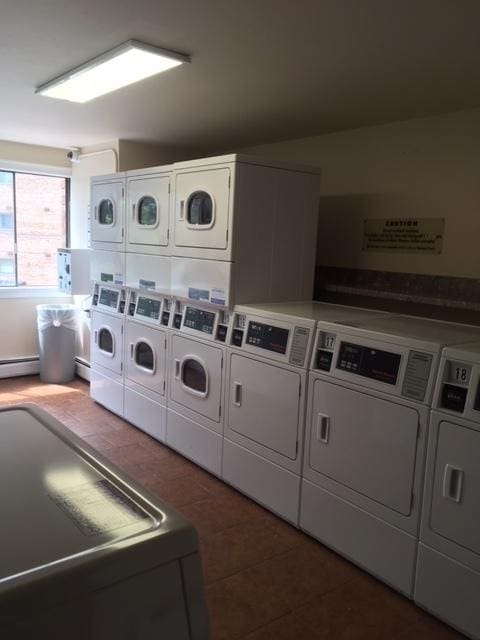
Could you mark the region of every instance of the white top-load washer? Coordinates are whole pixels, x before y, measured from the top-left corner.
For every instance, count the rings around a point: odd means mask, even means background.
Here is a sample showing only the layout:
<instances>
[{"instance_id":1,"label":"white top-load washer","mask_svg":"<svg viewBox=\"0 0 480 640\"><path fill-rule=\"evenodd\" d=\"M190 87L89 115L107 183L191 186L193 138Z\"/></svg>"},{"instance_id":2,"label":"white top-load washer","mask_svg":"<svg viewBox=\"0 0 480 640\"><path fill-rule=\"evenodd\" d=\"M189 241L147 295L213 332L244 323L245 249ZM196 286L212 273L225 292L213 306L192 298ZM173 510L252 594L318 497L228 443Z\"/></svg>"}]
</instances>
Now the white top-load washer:
<instances>
[{"instance_id":1,"label":"white top-load washer","mask_svg":"<svg viewBox=\"0 0 480 640\"><path fill-rule=\"evenodd\" d=\"M417 603L472 638L480 639L480 611L479 607L480 585L480 342L444 348L437 379L429 428L425 487L414 598Z\"/></svg>"},{"instance_id":2,"label":"white top-load washer","mask_svg":"<svg viewBox=\"0 0 480 640\"><path fill-rule=\"evenodd\" d=\"M131 480L47 413L32 405L0 408L0 479L2 512L0 568L0 636L5 639L28 640L39 638L82 640L149 638L174 638L178 640L205 640L209 637L197 537L194 529L183 518Z\"/></svg>"},{"instance_id":3,"label":"white top-load washer","mask_svg":"<svg viewBox=\"0 0 480 640\"><path fill-rule=\"evenodd\" d=\"M228 341L226 374L224 447L222 476L226 481L287 520L298 526L306 396L307 392L307 372L318 320L342 321L348 319L359 321L377 317L383 313L357 308L314 302L296 302L256 305L238 305L234 308L232 330Z\"/></svg>"},{"instance_id":4,"label":"white top-load washer","mask_svg":"<svg viewBox=\"0 0 480 640\"><path fill-rule=\"evenodd\" d=\"M300 519L301 528L407 595L412 596L423 485L425 449L429 411L440 354L443 346L480 338L480 328L403 316L386 316L353 326L319 322L309 378L309 391Z\"/></svg>"},{"instance_id":5,"label":"white top-load washer","mask_svg":"<svg viewBox=\"0 0 480 640\"><path fill-rule=\"evenodd\" d=\"M213 473L220 476L221 470L223 435L223 404L225 345L228 338L230 326L230 314L226 311L176 300L172 324L169 355L167 426L167 444Z\"/></svg>"},{"instance_id":6,"label":"white top-load washer","mask_svg":"<svg viewBox=\"0 0 480 640\"><path fill-rule=\"evenodd\" d=\"M126 172L97 176L91 178L90 201L90 244L93 249L112 251L125 251L125 186Z\"/></svg>"},{"instance_id":7,"label":"white top-load washer","mask_svg":"<svg viewBox=\"0 0 480 640\"><path fill-rule=\"evenodd\" d=\"M320 178L318 169L278 162L265 161L259 158L232 154L174 164L173 177L172 228L172 295L186 299L231 308L235 303L309 298L312 294L315 258Z\"/></svg>"},{"instance_id":8,"label":"white top-load washer","mask_svg":"<svg viewBox=\"0 0 480 640\"><path fill-rule=\"evenodd\" d=\"M117 287L100 283L94 283L91 308L91 360L90 397L118 415L123 416L123 390L124 330L127 290L123 287Z\"/></svg>"},{"instance_id":9,"label":"white top-load washer","mask_svg":"<svg viewBox=\"0 0 480 640\"><path fill-rule=\"evenodd\" d=\"M171 323L173 300L168 297L137 290L129 290L125 326L124 418L150 435L163 442L166 438L166 394L168 329Z\"/></svg>"}]
</instances>

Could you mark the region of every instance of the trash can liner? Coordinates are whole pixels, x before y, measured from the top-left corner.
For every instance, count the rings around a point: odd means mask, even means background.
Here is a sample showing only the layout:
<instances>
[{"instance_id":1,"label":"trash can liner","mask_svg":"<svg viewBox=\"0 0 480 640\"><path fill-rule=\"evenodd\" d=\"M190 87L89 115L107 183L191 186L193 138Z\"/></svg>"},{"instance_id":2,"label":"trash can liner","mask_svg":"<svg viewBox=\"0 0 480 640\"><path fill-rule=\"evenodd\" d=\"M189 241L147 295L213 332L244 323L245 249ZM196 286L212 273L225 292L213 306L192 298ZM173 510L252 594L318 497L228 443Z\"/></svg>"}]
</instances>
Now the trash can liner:
<instances>
[{"instance_id":1,"label":"trash can liner","mask_svg":"<svg viewBox=\"0 0 480 640\"><path fill-rule=\"evenodd\" d=\"M43 331L50 327L64 327L76 331L77 327L77 314L78 310L76 306L71 304L42 304L37 306L37 324L39 331Z\"/></svg>"},{"instance_id":2,"label":"trash can liner","mask_svg":"<svg viewBox=\"0 0 480 640\"><path fill-rule=\"evenodd\" d=\"M54 383L60 383L67 382L73 379L75 374L75 350L77 334L77 317L78 309L72 304L44 304L37 306L37 317L38 339L40 366L40 379L45 382Z\"/></svg>"}]
</instances>

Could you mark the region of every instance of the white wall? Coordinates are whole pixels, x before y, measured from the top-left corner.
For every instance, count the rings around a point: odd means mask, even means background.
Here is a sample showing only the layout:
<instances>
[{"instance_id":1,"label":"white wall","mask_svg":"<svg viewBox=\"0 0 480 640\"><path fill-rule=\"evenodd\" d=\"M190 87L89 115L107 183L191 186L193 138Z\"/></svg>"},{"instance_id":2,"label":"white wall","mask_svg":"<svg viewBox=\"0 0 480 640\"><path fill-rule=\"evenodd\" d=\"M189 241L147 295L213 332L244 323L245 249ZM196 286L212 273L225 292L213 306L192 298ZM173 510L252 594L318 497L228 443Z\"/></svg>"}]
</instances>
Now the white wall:
<instances>
[{"instance_id":1,"label":"white wall","mask_svg":"<svg viewBox=\"0 0 480 640\"><path fill-rule=\"evenodd\" d=\"M243 151L268 157L316 165L322 167L322 193L320 212L317 264L331 266L466 277L480 277L480 261L478 247L480 235L480 108L439 116L254 147ZM362 252L362 227L364 218L381 218L386 217L441 217L447 220L442 255L422 255Z\"/></svg>"},{"instance_id":2,"label":"white wall","mask_svg":"<svg viewBox=\"0 0 480 640\"><path fill-rule=\"evenodd\" d=\"M32 298L2 297L0 291L0 318L1 322L0 343L0 360L12 359L35 356L38 352L36 334L36 304L69 302L71 298L47 297L49 296ZM0 161L3 167L20 169L20 165L43 167L53 169L57 168L63 173L71 167L66 157L66 150L57 148L27 145L6 141L0 141Z\"/></svg>"},{"instance_id":3,"label":"white wall","mask_svg":"<svg viewBox=\"0 0 480 640\"><path fill-rule=\"evenodd\" d=\"M9 163L21 163L43 165L50 167L70 168L70 164L66 156L66 150L57 148L23 144L7 141L0 140L0 160Z\"/></svg>"}]
</instances>

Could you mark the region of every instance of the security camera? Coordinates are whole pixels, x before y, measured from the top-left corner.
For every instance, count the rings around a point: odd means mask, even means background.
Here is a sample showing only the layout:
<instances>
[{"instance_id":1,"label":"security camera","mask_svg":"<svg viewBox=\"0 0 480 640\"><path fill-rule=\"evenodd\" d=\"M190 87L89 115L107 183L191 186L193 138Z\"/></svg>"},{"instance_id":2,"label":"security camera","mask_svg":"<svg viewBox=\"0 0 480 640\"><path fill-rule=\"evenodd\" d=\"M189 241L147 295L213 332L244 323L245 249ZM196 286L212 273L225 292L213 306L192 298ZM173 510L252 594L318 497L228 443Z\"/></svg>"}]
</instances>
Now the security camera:
<instances>
[{"instance_id":1,"label":"security camera","mask_svg":"<svg viewBox=\"0 0 480 640\"><path fill-rule=\"evenodd\" d=\"M79 162L80 160L80 156L79 149L77 148L71 148L66 154L68 159L72 162Z\"/></svg>"}]
</instances>

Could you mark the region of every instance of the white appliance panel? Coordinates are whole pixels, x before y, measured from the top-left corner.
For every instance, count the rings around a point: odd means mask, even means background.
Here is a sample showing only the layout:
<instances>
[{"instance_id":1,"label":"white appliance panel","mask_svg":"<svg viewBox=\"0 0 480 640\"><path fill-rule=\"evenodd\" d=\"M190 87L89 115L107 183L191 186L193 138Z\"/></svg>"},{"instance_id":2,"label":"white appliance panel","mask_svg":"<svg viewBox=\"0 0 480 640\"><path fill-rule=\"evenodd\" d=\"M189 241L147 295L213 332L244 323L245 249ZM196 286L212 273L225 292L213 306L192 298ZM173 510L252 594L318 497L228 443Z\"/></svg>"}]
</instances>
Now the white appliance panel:
<instances>
[{"instance_id":1,"label":"white appliance panel","mask_svg":"<svg viewBox=\"0 0 480 640\"><path fill-rule=\"evenodd\" d=\"M169 220L169 188L170 180L168 175L164 176L152 176L141 178L129 178L127 182L128 200L127 215L127 251L137 251L145 253L158 253L159 248L168 246Z\"/></svg>"},{"instance_id":2,"label":"white appliance panel","mask_svg":"<svg viewBox=\"0 0 480 640\"><path fill-rule=\"evenodd\" d=\"M165 394L166 344L166 332L148 327L133 321L126 321L126 349L125 353L126 367L125 375L130 380L162 396Z\"/></svg>"},{"instance_id":3,"label":"white appliance panel","mask_svg":"<svg viewBox=\"0 0 480 640\"><path fill-rule=\"evenodd\" d=\"M126 286L138 289L163 293L168 295L170 292L170 275L171 265L169 257L137 253L125 253L126 263Z\"/></svg>"},{"instance_id":4,"label":"white appliance panel","mask_svg":"<svg viewBox=\"0 0 480 640\"><path fill-rule=\"evenodd\" d=\"M430 521L430 525L435 532L480 556L480 432L445 420L440 422L438 431Z\"/></svg>"},{"instance_id":5,"label":"white appliance panel","mask_svg":"<svg viewBox=\"0 0 480 640\"><path fill-rule=\"evenodd\" d=\"M226 249L230 212L230 182L231 170L227 167L177 173L175 177L175 205L174 218L175 247L191 247L207 249Z\"/></svg>"},{"instance_id":6,"label":"white appliance panel","mask_svg":"<svg viewBox=\"0 0 480 640\"><path fill-rule=\"evenodd\" d=\"M125 216L124 207L124 180L100 182L93 182L91 186L91 242L94 247L99 243L107 243L111 249L121 249L124 242L124 220Z\"/></svg>"},{"instance_id":7,"label":"white appliance panel","mask_svg":"<svg viewBox=\"0 0 480 640\"><path fill-rule=\"evenodd\" d=\"M97 282L105 284L112 284L120 286L125 285L125 254L118 251L108 251L97 249L91 251L90 274L90 279L92 283Z\"/></svg>"},{"instance_id":8,"label":"white appliance panel","mask_svg":"<svg viewBox=\"0 0 480 640\"><path fill-rule=\"evenodd\" d=\"M419 420L418 412L412 408L391 402L317 379L312 386L311 430L307 463L314 470L321 473L365 496L407 516L411 512Z\"/></svg>"},{"instance_id":9,"label":"white appliance panel","mask_svg":"<svg viewBox=\"0 0 480 640\"><path fill-rule=\"evenodd\" d=\"M171 257L171 292L173 296L203 303L209 303L221 307L231 307L235 293L232 288L233 273L235 268L233 263L216 260Z\"/></svg>"},{"instance_id":10,"label":"white appliance panel","mask_svg":"<svg viewBox=\"0 0 480 640\"><path fill-rule=\"evenodd\" d=\"M122 375L123 347L123 318L96 312L92 312L91 320L92 338L92 344L91 355L93 365L97 364L117 375Z\"/></svg>"},{"instance_id":11,"label":"white appliance panel","mask_svg":"<svg viewBox=\"0 0 480 640\"><path fill-rule=\"evenodd\" d=\"M172 400L196 413L217 423L220 422L222 382L223 353L220 348L174 334L172 338L170 379L171 383L171 396Z\"/></svg>"},{"instance_id":12,"label":"white appliance panel","mask_svg":"<svg viewBox=\"0 0 480 640\"><path fill-rule=\"evenodd\" d=\"M297 445L299 436L300 416L300 396L301 378L298 372L272 365L232 353L230 360L230 383L228 407L228 427L234 431L273 451L293 460L297 458Z\"/></svg>"}]
</instances>

